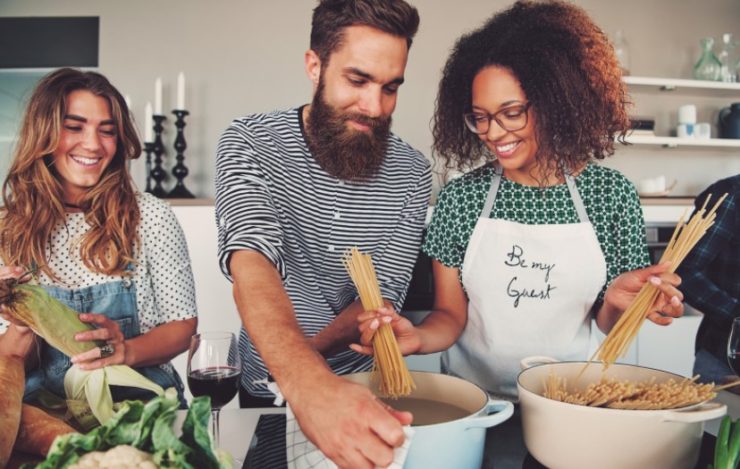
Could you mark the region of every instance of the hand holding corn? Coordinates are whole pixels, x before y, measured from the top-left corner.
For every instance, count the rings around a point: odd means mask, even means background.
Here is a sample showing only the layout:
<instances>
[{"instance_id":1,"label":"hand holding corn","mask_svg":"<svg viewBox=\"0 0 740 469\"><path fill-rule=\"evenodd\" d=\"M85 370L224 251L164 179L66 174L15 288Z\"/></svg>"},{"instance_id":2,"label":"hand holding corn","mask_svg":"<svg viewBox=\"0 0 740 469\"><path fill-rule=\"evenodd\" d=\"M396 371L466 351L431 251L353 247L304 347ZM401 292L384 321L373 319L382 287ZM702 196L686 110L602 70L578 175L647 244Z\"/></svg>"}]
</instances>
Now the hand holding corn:
<instances>
[{"instance_id":1,"label":"hand holding corn","mask_svg":"<svg viewBox=\"0 0 740 469\"><path fill-rule=\"evenodd\" d=\"M116 322L99 315L82 315L88 318L90 323L102 325L102 330L96 331L92 325L81 321L79 313L53 298L40 286L20 283L14 275L7 275L5 279L0 277L0 305L4 305L3 313L28 326L48 343L69 357L73 357L93 351L100 358L100 347L106 346L105 339L120 340L119 351L125 354L125 347L120 329ZM135 387L148 390L160 395L164 393L164 389L126 365L100 366L95 369L81 370L79 366L73 366L66 372L64 380L65 393L69 403L85 402L84 406L75 405L75 409L69 408L77 417L86 418L90 409L97 422L104 423L113 417L113 401L109 386L113 385ZM79 340L78 335L93 332L92 340ZM12 274L12 271L2 270L0 274ZM99 365L102 360L95 360Z\"/></svg>"},{"instance_id":2,"label":"hand holding corn","mask_svg":"<svg viewBox=\"0 0 740 469\"><path fill-rule=\"evenodd\" d=\"M24 358L29 355L34 348L35 342L35 336L33 331L21 321L10 315L4 304L0 304L0 317L11 325L8 330L10 333L0 350L1 354L18 356ZM20 267L8 266L0 267L0 280L5 279L20 279L24 275L24 269Z\"/></svg>"},{"instance_id":3,"label":"hand holding corn","mask_svg":"<svg viewBox=\"0 0 740 469\"><path fill-rule=\"evenodd\" d=\"M74 338L78 341L103 341L112 346L113 350L113 354L109 356L103 356L101 348L95 348L71 357L71 362L78 365L81 370L92 370L111 365L126 364L126 347L125 338L117 322L102 314L82 313L78 316L82 322L93 325L95 329L81 332L76 334Z\"/></svg>"}]
</instances>

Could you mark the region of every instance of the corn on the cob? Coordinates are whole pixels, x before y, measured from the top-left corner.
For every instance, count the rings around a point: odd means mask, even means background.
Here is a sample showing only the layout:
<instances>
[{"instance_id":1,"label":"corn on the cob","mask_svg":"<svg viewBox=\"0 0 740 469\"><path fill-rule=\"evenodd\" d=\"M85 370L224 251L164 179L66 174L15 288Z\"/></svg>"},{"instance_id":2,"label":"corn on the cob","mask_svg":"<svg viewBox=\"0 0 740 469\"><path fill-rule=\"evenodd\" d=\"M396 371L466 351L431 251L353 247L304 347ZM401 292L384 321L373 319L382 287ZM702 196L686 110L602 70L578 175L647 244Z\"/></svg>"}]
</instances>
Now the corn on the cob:
<instances>
[{"instance_id":1,"label":"corn on the cob","mask_svg":"<svg viewBox=\"0 0 740 469\"><path fill-rule=\"evenodd\" d=\"M6 310L10 316L22 322L32 329L36 334L43 338L51 345L68 356L72 356L92 349L104 344L102 342L80 342L73 339L77 333L92 330L93 327L79 320L77 312L52 297L41 286L28 284L19 284L11 287L12 282L0 281L0 303L5 304Z\"/></svg>"},{"instance_id":2,"label":"corn on the cob","mask_svg":"<svg viewBox=\"0 0 740 469\"><path fill-rule=\"evenodd\" d=\"M52 297L41 286L29 284L19 284L16 279L0 279L0 304L5 306L5 312L13 318L25 324L52 346L70 357L102 345L104 341L80 342L74 339L77 333L94 329L80 320L77 312ZM109 385L116 385L142 388L160 395L164 393L163 388L126 365L116 365L90 371L81 370L76 366L72 366L65 375L64 384L69 409L85 427L90 411L98 422L105 423L114 415L113 403Z\"/></svg>"}]
</instances>

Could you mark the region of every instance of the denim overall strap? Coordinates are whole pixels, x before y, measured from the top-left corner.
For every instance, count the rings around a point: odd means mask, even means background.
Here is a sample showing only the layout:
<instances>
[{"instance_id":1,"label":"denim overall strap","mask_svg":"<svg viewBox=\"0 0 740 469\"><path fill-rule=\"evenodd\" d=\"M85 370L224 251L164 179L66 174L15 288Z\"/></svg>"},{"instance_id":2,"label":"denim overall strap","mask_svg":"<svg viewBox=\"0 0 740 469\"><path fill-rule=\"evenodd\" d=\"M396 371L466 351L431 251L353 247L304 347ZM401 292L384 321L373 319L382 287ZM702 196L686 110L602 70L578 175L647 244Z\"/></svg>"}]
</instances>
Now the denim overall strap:
<instances>
[{"instance_id":1,"label":"denim overall strap","mask_svg":"<svg viewBox=\"0 0 740 469\"><path fill-rule=\"evenodd\" d=\"M53 297L78 312L86 312L103 314L117 322L125 338L129 339L140 335L140 328L136 298L136 290L134 282L129 278L77 289L68 289L52 286L44 286L45 290ZM65 396L64 387L64 375L71 366L71 362L67 356L48 344L43 344L39 368L43 378L42 382L45 389L61 397ZM184 402L184 386L176 373L169 373L157 365L135 369L140 373L164 388L176 387L182 405ZM130 399L148 399L155 396L149 391L132 387L110 386L114 401L120 401ZM26 398L38 387L38 376L32 374L27 381Z\"/></svg>"}]
</instances>

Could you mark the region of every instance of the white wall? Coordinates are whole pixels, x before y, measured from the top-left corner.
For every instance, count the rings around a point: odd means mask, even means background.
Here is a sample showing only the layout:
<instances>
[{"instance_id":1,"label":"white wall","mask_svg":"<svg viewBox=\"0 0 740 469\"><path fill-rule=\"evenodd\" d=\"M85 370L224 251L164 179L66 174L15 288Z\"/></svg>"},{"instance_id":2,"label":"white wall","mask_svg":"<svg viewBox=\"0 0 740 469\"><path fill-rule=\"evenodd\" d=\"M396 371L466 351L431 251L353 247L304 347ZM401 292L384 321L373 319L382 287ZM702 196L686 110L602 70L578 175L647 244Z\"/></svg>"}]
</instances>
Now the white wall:
<instances>
[{"instance_id":1,"label":"white wall","mask_svg":"<svg viewBox=\"0 0 740 469\"><path fill-rule=\"evenodd\" d=\"M185 183L199 196L213 196L214 148L221 132L235 116L301 104L310 100L310 86L303 73L303 54L308 45L311 12L316 2L305 0L221 0L210 2L191 0L127 0L122 2L91 0L0 0L0 16L100 15L101 21L100 68L125 94L130 94L136 118L142 123L145 101L153 101L153 80L160 75L165 83L164 109L174 108L176 74L182 70L188 77L187 107L191 111L186 129L188 145L186 164L192 172ZM634 75L690 78L693 63L698 59L700 37L732 32L740 36L740 3L736 0L621 0L579 0L608 34L621 28L630 46L632 69ZM511 4L501 0L410 0L420 10L421 26L410 56L406 84L402 87L393 130L429 156L431 147L430 122L439 74L449 50L458 35L482 23L492 12ZM679 181L675 194L696 195L702 188L723 175L740 172L738 151L655 150L629 149L609 162L634 180L660 174ZM675 124L674 111L678 105L693 102L699 106L699 120L716 121L716 110L740 98L662 97L637 95L637 112L658 115L660 129ZM137 180L143 182L143 163L134 167ZM175 136L171 120L166 137L171 142Z\"/></svg>"},{"instance_id":2,"label":"white wall","mask_svg":"<svg viewBox=\"0 0 740 469\"><path fill-rule=\"evenodd\" d=\"M206 206L174 206L173 209L185 234L194 274L197 306L199 317L198 331L229 331L238 335L241 323L233 298L231 284L221 273L217 260L217 231L213 204ZM187 376L187 353L183 353L173 360L173 364L183 379ZM238 407L238 399L234 399L225 407ZM190 400L191 394L186 385L186 397Z\"/></svg>"}]
</instances>

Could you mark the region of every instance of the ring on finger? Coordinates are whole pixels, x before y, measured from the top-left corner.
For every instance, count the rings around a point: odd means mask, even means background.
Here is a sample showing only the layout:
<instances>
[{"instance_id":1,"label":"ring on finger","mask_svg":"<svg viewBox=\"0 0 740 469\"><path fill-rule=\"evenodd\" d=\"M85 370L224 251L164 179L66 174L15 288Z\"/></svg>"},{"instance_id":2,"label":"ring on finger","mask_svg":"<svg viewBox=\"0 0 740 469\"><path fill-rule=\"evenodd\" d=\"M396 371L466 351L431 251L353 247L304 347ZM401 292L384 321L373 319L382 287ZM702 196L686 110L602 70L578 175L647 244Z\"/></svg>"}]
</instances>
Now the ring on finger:
<instances>
[{"instance_id":1,"label":"ring on finger","mask_svg":"<svg viewBox=\"0 0 740 469\"><path fill-rule=\"evenodd\" d=\"M110 343L106 343L106 344L100 347L99 346L100 352L100 358L106 358L111 356L115 353L115 349L113 345Z\"/></svg>"}]
</instances>

